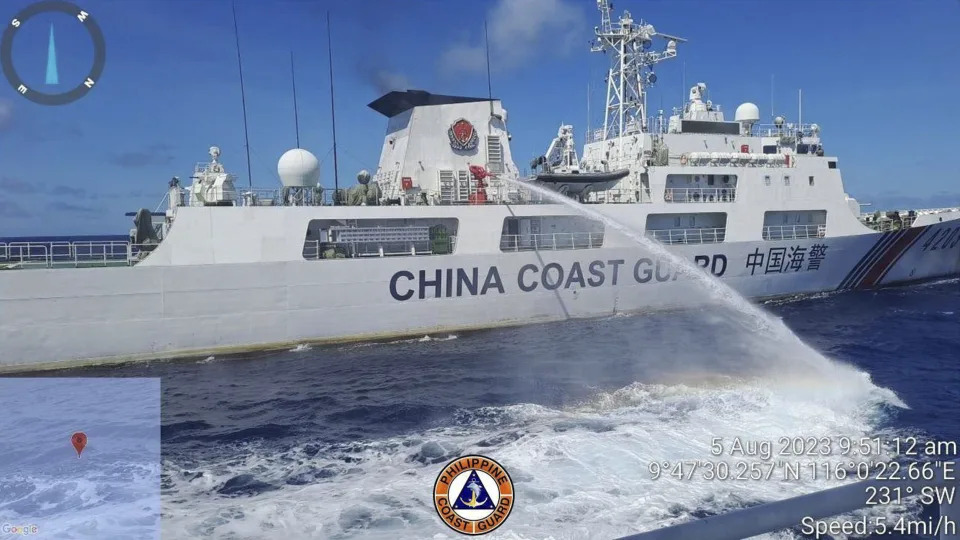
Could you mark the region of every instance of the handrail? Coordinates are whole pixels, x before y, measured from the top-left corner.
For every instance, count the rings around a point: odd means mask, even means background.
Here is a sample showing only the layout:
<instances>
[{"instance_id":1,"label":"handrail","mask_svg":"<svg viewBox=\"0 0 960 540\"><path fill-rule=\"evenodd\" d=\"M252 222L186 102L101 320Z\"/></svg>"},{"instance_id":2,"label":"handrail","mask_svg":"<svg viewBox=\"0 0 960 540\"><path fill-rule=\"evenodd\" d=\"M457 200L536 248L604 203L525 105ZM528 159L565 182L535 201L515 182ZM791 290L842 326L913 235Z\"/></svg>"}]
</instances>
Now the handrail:
<instances>
[{"instance_id":1,"label":"handrail","mask_svg":"<svg viewBox=\"0 0 960 540\"><path fill-rule=\"evenodd\" d=\"M878 220L874 219L861 219L862 223L870 228L879 232L883 232L894 231L911 227L917 216L903 215L899 219L883 218Z\"/></svg>"},{"instance_id":2,"label":"handrail","mask_svg":"<svg viewBox=\"0 0 960 540\"><path fill-rule=\"evenodd\" d=\"M814 132L819 136L819 129L814 131L813 127L816 123L805 123L801 125L794 123L779 127L774 124L754 124L751 129L751 136L770 137L775 137L779 135L795 136L798 132L803 137L815 137Z\"/></svg>"},{"instance_id":3,"label":"handrail","mask_svg":"<svg viewBox=\"0 0 960 540\"><path fill-rule=\"evenodd\" d=\"M5 269L29 268L36 267L47 268L62 267L133 265L142 259L159 244L133 244L127 241L56 241L52 242L12 242L3 244L0 257Z\"/></svg>"},{"instance_id":4,"label":"handrail","mask_svg":"<svg viewBox=\"0 0 960 540\"><path fill-rule=\"evenodd\" d=\"M600 191L592 191L586 194L583 201L585 203L614 204L653 203L649 187L644 187L639 190L617 188ZM636 191L639 191L639 201L633 201Z\"/></svg>"},{"instance_id":5,"label":"handrail","mask_svg":"<svg viewBox=\"0 0 960 540\"><path fill-rule=\"evenodd\" d=\"M645 234L663 244L688 244L719 243L724 241L725 237L725 227L719 228L653 229L648 229Z\"/></svg>"},{"instance_id":6,"label":"handrail","mask_svg":"<svg viewBox=\"0 0 960 540\"><path fill-rule=\"evenodd\" d=\"M577 232L575 233L551 233L520 235L501 235L500 251L532 251L601 248L603 244L604 232Z\"/></svg>"},{"instance_id":7,"label":"handrail","mask_svg":"<svg viewBox=\"0 0 960 540\"><path fill-rule=\"evenodd\" d=\"M302 255L304 259L311 260L361 258L372 257L405 256L418 256L446 254L453 253L457 238L454 234L443 238L412 241L354 241L334 242L315 240L305 240Z\"/></svg>"},{"instance_id":8,"label":"handrail","mask_svg":"<svg viewBox=\"0 0 960 540\"><path fill-rule=\"evenodd\" d=\"M783 240L813 238L824 238L826 227L824 224L807 224L805 225L792 225L764 226L762 232L762 238L765 240Z\"/></svg>"},{"instance_id":9,"label":"handrail","mask_svg":"<svg viewBox=\"0 0 960 540\"><path fill-rule=\"evenodd\" d=\"M921 495L923 488L950 486L955 489L956 479L945 479L945 474L936 474L932 480L880 480L873 478L787 499L755 506L620 538L619 540L684 540L693 538L707 540L736 540L800 526L804 519L817 520L843 514L869 506L869 490L887 488L908 498ZM960 506L955 502L948 502L944 496L939 502L941 517L934 522L938 529L945 523L954 522L953 530L926 531L933 534L939 533L939 539L957 538L955 522L960 520ZM893 531L894 524L890 523L886 529L887 533ZM943 462L952 464L955 471L957 462Z\"/></svg>"},{"instance_id":10,"label":"handrail","mask_svg":"<svg viewBox=\"0 0 960 540\"><path fill-rule=\"evenodd\" d=\"M735 202L736 188L731 187L727 188L721 187L719 188L665 188L664 195L665 202L671 203L700 202Z\"/></svg>"},{"instance_id":11,"label":"handrail","mask_svg":"<svg viewBox=\"0 0 960 540\"><path fill-rule=\"evenodd\" d=\"M204 206L206 202L212 202L222 200L231 202L235 206L279 206L283 205L284 188L259 188L255 187L247 188L234 187L234 189L225 189L216 185L202 188L196 201L192 198L190 189L180 187L180 198L183 206ZM313 205L327 205L332 204L332 190L322 189L309 203ZM168 193L164 200L169 197Z\"/></svg>"}]
</instances>

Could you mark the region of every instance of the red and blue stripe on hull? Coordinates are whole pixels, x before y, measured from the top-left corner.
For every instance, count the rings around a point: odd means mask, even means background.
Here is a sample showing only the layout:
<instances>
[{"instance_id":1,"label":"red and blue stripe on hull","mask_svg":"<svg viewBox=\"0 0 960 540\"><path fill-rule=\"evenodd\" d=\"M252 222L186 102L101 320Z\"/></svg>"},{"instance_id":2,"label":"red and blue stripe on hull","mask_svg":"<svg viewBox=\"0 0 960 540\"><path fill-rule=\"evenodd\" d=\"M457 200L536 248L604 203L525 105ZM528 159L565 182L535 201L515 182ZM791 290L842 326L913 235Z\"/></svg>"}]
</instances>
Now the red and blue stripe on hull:
<instances>
[{"instance_id":1,"label":"red and blue stripe on hull","mask_svg":"<svg viewBox=\"0 0 960 540\"><path fill-rule=\"evenodd\" d=\"M881 234L876 243L859 261L839 285L837 289L866 289L878 285L902 257L928 230L929 226L921 226L894 231Z\"/></svg>"}]
</instances>

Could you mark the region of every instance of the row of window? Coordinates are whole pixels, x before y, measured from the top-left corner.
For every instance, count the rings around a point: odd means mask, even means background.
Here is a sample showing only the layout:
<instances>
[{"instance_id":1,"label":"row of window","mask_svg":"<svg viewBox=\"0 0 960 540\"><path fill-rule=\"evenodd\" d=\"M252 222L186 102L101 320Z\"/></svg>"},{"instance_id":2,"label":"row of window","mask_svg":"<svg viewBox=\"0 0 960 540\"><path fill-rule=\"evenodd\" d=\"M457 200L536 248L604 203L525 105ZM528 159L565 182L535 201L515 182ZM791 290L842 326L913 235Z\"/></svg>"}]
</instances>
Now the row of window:
<instances>
[{"instance_id":1,"label":"row of window","mask_svg":"<svg viewBox=\"0 0 960 540\"><path fill-rule=\"evenodd\" d=\"M303 248L303 257L308 260L400 256L442 255L454 253L460 220L453 218L414 218L407 219L310 220ZM504 252L535 251L601 248L604 244L605 224L585 216L551 216L508 217L504 219L500 237L500 250ZM666 244L699 244L724 242L728 214L724 212L648 214L645 235ZM766 240L780 240L824 237L826 229L826 211L765 211L761 237Z\"/></svg>"},{"instance_id":2,"label":"row of window","mask_svg":"<svg viewBox=\"0 0 960 540\"><path fill-rule=\"evenodd\" d=\"M791 175L784 175L782 179L784 186L791 186ZM769 186L773 183L770 175L764 175L764 185ZM808 176L808 186L815 186L815 177L811 175L812 176Z\"/></svg>"}]
</instances>

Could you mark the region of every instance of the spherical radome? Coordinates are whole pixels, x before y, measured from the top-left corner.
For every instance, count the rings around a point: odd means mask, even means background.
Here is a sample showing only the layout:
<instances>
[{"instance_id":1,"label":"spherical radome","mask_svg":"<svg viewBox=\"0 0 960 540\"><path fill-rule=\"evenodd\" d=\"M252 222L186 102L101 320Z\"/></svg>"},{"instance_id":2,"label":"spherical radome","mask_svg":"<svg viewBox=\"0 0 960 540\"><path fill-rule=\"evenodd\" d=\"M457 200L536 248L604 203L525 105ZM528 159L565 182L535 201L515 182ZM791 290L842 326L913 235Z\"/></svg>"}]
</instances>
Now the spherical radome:
<instances>
[{"instance_id":1,"label":"spherical radome","mask_svg":"<svg viewBox=\"0 0 960 540\"><path fill-rule=\"evenodd\" d=\"M738 106L735 113L735 121L740 122L754 122L759 121L760 115L758 106L750 102L746 102Z\"/></svg>"},{"instance_id":2,"label":"spherical radome","mask_svg":"<svg viewBox=\"0 0 960 540\"><path fill-rule=\"evenodd\" d=\"M317 185L320 173L320 165L318 159L310 152L306 150L297 148L289 150L280 157L278 164L278 175L280 176L282 184L287 187L312 187Z\"/></svg>"}]
</instances>

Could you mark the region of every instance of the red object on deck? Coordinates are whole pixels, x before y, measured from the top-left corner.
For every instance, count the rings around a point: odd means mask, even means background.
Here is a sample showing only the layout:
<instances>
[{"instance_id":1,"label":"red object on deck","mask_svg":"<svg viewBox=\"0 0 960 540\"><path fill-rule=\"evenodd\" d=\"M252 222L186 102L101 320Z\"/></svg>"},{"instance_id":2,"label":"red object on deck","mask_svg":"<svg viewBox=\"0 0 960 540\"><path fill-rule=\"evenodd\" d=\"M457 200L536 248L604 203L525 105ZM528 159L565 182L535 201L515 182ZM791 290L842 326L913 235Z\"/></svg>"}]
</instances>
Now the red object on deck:
<instances>
[{"instance_id":1,"label":"red object on deck","mask_svg":"<svg viewBox=\"0 0 960 540\"><path fill-rule=\"evenodd\" d=\"M489 176L490 176L489 172L482 166L478 165L470 165L469 169L471 173L475 179L480 180Z\"/></svg>"},{"instance_id":2,"label":"red object on deck","mask_svg":"<svg viewBox=\"0 0 960 540\"><path fill-rule=\"evenodd\" d=\"M408 190L412 189L413 186L411 177L403 177L401 181L402 183L402 189L404 190Z\"/></svg>"},{"instance_id":3,"label":"red object on deck","mask_svg":"<svg viewBox=\"0 0 960 540\"><path fill-rule=\"evenodd\" d=\"M740 151L743 153L748 153L750 152L750 148L748 144L742 144L740 148Z\"/></svg>"},{"instance_id":4,"label":"red object on deck","mask_svg":"<svg viewBox=\"0 0 960 540\"><path fill-rule=\"evenodd\" d=\"M790 167L790 154L786 154L785 157L785 165L788 167Z\"/></svg>"},{"instance_id":5,"label":"red object on deck","mask_svg":"<svg viewBox=\"0 0 960 540\"><path fill-rule=\"evenodd\" d=\"M488 200L487 195L485 189L486 185L482 178L477 178L477 187L475 191L468 196L468 204L484 204ZM473 166L471 166L471 172L474 172Z\"/></svg>"},{"instance_id":6,"label":"red object on deck","mask_svg":"<svg viewBox=\"0 0 960 540\"><path fill-rule=\"evenodd\" d=\"M483 179L490 176L490 174L483 166L477 165L470 165L469 168L471 174L477 182L477 187L475 191L468 196L468 204L483 204L488 200L485 190L486 185Z\"/></svg>"},{"instance_id":7,"label":"red object on deck","mask_svg":"<svg viewBox=\"0 0 960 540\"><path fill-rule=\"evenodd\" d=\"M468 196L468 202L471 204L484 204L487 200L486 194L484 190L478 190L478 191Z\"/></svg>"}]
</instances>

